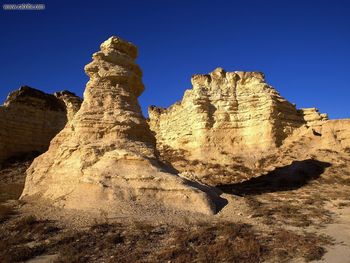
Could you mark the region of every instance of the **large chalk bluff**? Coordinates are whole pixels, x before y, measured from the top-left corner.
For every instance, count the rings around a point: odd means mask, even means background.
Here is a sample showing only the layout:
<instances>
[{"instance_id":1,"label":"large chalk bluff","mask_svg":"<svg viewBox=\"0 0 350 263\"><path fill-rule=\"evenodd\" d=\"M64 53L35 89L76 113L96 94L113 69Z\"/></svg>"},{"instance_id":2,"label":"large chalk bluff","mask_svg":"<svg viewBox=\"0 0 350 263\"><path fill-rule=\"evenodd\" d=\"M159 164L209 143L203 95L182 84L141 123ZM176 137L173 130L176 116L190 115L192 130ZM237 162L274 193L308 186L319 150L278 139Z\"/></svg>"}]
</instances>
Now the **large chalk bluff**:
<instances>
[{"instance_id":1,"label":"large chalk bluff","mask_svg":"<svg viewBox=\"0 0 350 263\"><path fill-rule=\"evenodd\" d=\"M309 152L307 147L291 154L291 149L287 150L290 146L290 142L297 142L303 136L309 136L311 141L317 141L321 139L325 142L318 145L326 145L325 141L332 141L334 133L330 134L326 139L317 135L323 134L322 130L329 130L333 127L326 114L320 114L316 108L298 109L284 98L272 87L265 82L264 74L257 72L227 72L221 68L217 68L212 73L201 75L194 75L191 80L193 88L185 91L182 101L175 104L166 109L153 106L149 107L149 124L156 137L158 149L164 161L172 164L183 176L213 185L239 182L265 173L288 164L302 156L306 158L305 152ZM344 132L337 138L345 137ZM284 146L288 140L288 146Z\"/></svg>"},{"instance_id":2,"label":"large chalk bluff","mask_svg":"<svg viewBox=\"0 0 350 263\"><path fill-rule=\"evenodd\" d=\"M240 155L266 151L274 147L281 145L283 140L296 128L301 126L305 121L294 106L283 98L270 86L264 80L264 74L257 72L225 72L222 68L218 68L209 74L205 75L194 75L191 80L194 89L186 91L181 102L166 109L150 107L149 112L151 129L155 131L158 143L176 149L182 149L191 153L194 158L202 159L216 157L222 152L236 153Z\"/></svg>"},{"instance_id":3,"label":"large chalk bluff","mask_svg":"<svg viewBox=\"0 0 350 263\"><path fill-rule=\"evenodd\" d=\"M8 95L4 105L0 106L0 163L11 157L15 157L20 155L34 153L42 153L48 149L50 141L59 131L63 129L68 120L78 111L82 100L74 94L67 91L58 92L53 95L44 93L40 91L23 85L19 90L15 91Z\"/></svg>"},{"instance_id":4,"label":"large chalk bluff","mask_svg":"<svg viewBox=\"0 0 350 263\"><path fill-rule=\"evenodd\" d=\"M132 44L117 37L112 37L100 45L101 50L93 54L93 61L84 68L90 78L85 89L83 102L80 109L62 131L52 140L48 151L34 160L27 172L27 177L24 190L21 198L28 200L46 200L60 207L93 211L104 211L108 213L122 213L125 209L140 205L144 207L158 206L172 207L176 209L189 210L209 214L216 213L215 200L217 196L211 188L190 182L174 174L167 172L166 166L162 165L157 159L154 136L142 114L137 100L144 89L141 78L143 73L135 62L137 55L137 48Z\"/></svg>"}]
</instances>

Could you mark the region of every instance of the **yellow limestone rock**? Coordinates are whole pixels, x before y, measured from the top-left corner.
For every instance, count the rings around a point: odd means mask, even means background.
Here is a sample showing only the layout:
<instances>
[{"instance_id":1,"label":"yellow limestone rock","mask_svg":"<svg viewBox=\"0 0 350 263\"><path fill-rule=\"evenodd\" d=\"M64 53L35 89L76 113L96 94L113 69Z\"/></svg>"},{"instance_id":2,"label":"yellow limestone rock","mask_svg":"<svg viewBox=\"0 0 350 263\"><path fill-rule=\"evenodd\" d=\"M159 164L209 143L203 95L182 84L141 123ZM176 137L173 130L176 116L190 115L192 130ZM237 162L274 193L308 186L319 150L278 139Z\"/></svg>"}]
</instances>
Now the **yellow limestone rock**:
<instances>
[{"instance_id":1,"label":"yellow limestone rock","mask_svg":"<svg viewBox=\"0 0 350 263\"><path fill-rule=\"evenodd\" d=\"M264 80L264 74L257 72L225 72L222 68L218 68L209 74L203 75L194 75L191 80L194 89L186 91L181 102L172 106L168 109L150 108L149 112L151 129L156 133L157 142L175 149L182 149L190 152L194 158L205 159L215 158L222 152L236 153L240 155L260 151L270 151L272 147L280 146L283 140L292 132L294 128L302 125L304 121L293 105L284 99L270 86Z\"/></svg>"},{"instance_id":2,"label":"yellow limestone rock","mask_svg":"<svg viewBox=\"0 0 350 263\"><path fill-rule=\"evenodd\" d=\"M78 112L80 108L82 103L82 99L71 92L70 91L64 90L65 91L56 92L55 91L54 96L64 102L66 110L67 120L69 122L73 119L74 115Z\"/></svg>"},{"instance_id":3,"label":"yellow limestone rock","mask_svg":"<svg viewBox=\"0 0 350 263\"><path fill-rule=\"evenodd\" d=\"M318 156L318 152L320 151L344 153L350 153L350 119L340 119L336 120L331 120L317 121L317 125L311 122L312 125L305 125L298 129L290 136L285 141L281 149L283 152L289 149L290 153L294 153L294 158L298 159L308 157L312 154L316 159Z\"/></svg>"},{"instance_id":4,"label":"yellow limestone rock","mask_svg":"<svg viewBox=\"0 0 350 263\"><path fill-rule=\"evenodd\" d=\"M175 104L166 109L153 106L149 107L149 124L157 139L157 147L164 161L171 163L185 177L214 185L239 182L272 170L277 167L289 164L293 159L279 157L279 149L283 144L285 140L301 127L315 127L324 123L327 119L326 114L319 114L315 108L297 110L295 105L286 100L272 87L265 82L264 74L257 72L227 72L220 67L208 74L194 75L191 80L193 88L185 91L182 101Z\"/></svg>"},{"instance_id":5,"label":"yellow limestone rock","mask_svg":"<svg viewBox=\"0 0 350 263\"><path fill-rule=\"evenodd\" d=\"M59 131L63 129L68 119L78 111L82 100L73 93L66 91L55 93L55 95L47 94L39 90L31 88L27 86L24 86L19 89L9 94L3 106L0 106L0 162L12 157L30 153L42 153L48 149L50 141ZM58 96L59 93L63 96Z\"/></svg>"},{"instance_id":6,"label":"yellow limestone rock","mask_svg":"<svg viewBox=\"0 0 350 263\"><path fill-rule=\"evenodd\" d=\"M101 44L101 50L93 54L93 61L84 68L90 79L87 84L84 94L84 100L79 111L69 123L52 141L48 151L34 160L27 172L27 177L24 190L21 198L29 200L45 199L61 207L95 211L99 210L117 213L126 206L140 205L146 207L151 204L179 209L211 214L216 212L214 201L219 197L211 188L190 182L166 171L157 160L155 152L155 139L142 115L137 99L144 90L141 78L143 73L135 62L137 55L137 49L134 45L114 36Z\"/></svg>"}]
</instances>

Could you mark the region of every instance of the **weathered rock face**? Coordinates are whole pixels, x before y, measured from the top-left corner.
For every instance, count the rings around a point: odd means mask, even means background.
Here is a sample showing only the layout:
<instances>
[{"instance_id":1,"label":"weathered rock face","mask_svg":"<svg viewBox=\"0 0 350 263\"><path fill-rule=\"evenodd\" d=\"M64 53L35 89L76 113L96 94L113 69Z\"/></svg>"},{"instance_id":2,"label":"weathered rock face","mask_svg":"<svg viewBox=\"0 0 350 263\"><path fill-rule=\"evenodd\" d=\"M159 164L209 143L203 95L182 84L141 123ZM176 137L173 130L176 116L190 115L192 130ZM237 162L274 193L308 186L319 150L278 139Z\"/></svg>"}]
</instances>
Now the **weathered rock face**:
<instances>
[{"instance_id":1,"label":"weathered rock face","mask_svg":"<svg viewBox=\"0 0 350 263\"><path fill-rule=\"evenodd\" d=\"M69 122L73 119L74 115L78 112L80 108L82 103L82 99L71 92L66 90L58 92L54 92L54 96L64 102L65 106L65 109L67 117L67 121Z\"/></svg>"},{"instance_id":2,"label":"weathered rock face","mask_svg":"<svg viewBox=\"0 0 350 263\"><path fill-rule=\"evenodd\" d=\"M194 75L191 80L194 87L190 90L186 90L182 101L171 106L167 109L159 108L153 106L149 108L149 124L157 139L157 147L163 159L170 163L187 177L211 184L218 184L238 182L271 170L277 165L288 164L292 161L287 158L278 163L273 163L265 167L265 158L276 159L273 155L291 134L300 127L320 125L328 118L325 114L319 114L316 108L297 110L295 106L280 96L276 90L265 82L263 74L258 72L225 72L222 68L218 68L209 74L203 75Z\"/></svg>"},{"instance_id":3,"label":"weathered rock face","mask_svg":"<svg viewBox=\"0 0 350 263\"><path fill-rule=\"evenodd\" d=\"M27 86L23 86L18 90L11 93L7 98L3 106L0 106L0 163L8 158L15 156L34 152L41 153L47 150L51 140L65 125L67 121L67 107L70 102L74 101L76 108L68 113L73 116L79 107L81 99L72 93L67 93L64 101L56 96L44 93L40 91Z\"/></svg>"},{"instance_id":4,"label":"weathered rock face","mask_svg":"<svg viewBox=\"0 0 350 263\"><path fill-rule=\"evenodd\" d=\"M303 108L299 110L299 112L307 123L307 125L313 125L322 124L324 120L325 121L328 120L328 115L326 114L320 114L317 108Z\"/></svg>"},{"instance_id":5,"label":"weathered rock face","mask_svg":"<svg viewBox=\"0 0 350 263\"><path fill-rule=\"evenodd\" d=\"M227 152L240 154L269 150L273 147L281 145L283 140L292 132L294 128L302 125L305 121L293 105L284 99L270 86L265 83L263 74L258 72L227 72L219 68L207 75L196 75L192 77L193 90L187 90L181 103L173 105L168 109L150 108L149 112L151 129L156 133L158 143L176 149L182 149L191 153L194 158L205 159L215 157L221 152Z\"/></svg>"},{"instance_id":6,"label":"weathered rock face","mask_svg":"<svg viewBox=\"0 0 350 263\"><path fill-rule=\"evenodd\" d=\"M209 195L217 195L208 188L198 185L202 189L206 189L207 193L194 187L187 181L162 169L157 160L155 152L155 139L142 115L137 99L144 89L141 79L142 73L135 61L137 54L136 46L117 37L111 37L101 45L101 50L93 55L93 61L84 68L90 78L84 93L84 100L80 110L63 130L52 140L49 150L35 160L27 172L27 178L22 198L30 200L30 198L49 199L57 205L71 208L97 211L101 210L111 213L122 213L123 209L137 205L147 206L152 205L162 205L209 214L215 212L215 205Z\"/></svg>"},{"instance_id":7,"label":"weathered rock face","mask_svg":"<svg viewBox=\"0 0 350 263\"><path fill-rule=\"evenodd\" d=\"M341 120L330 120L318 121L317 124L311 123L313 125L304 125L294 131L292 135L285 139L283 144L277 151L265 156L261 159L259 164L264 172L275 170L276 168L283 167L295 161L316 160L326 162L332 165L339 165L349 158L350 150L350 119L343 119ZM296 174L299 171L295 171Z\"/></svg>"},{"instance_id":8,"label":"weathered rock face","mask_svg":"<svg viewBox=\"0 0 350 263\"><path fill-rule=\"evenodd\" d=\"M320 151L343 153L349 152L350 148L350 119L342 119L338 120L326 120L314 122L311 122L312 126L305 125L296 130L291 136L286 139L284 144L280 149L285 151L289 149L291 153L293 153L295 159L300 158L317 158L319 150Z\"/></svg>"}]
</instances>

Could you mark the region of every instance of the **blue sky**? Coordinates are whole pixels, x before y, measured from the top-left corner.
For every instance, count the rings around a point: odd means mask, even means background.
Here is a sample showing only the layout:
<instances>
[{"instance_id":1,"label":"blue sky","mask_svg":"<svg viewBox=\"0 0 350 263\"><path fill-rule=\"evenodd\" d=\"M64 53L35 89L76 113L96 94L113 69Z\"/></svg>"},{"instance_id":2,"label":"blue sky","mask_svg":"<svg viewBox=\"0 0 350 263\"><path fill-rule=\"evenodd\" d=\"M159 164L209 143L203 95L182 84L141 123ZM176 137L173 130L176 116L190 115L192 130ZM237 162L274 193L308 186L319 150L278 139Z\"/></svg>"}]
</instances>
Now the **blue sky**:
<instances>
[{"instance_id":1,"label":"blue sky","mask_svg":"<svg viewBox=\"0 0 350 263\"><path fill-rule=\"evenodd\" d=\"M343 118L350 117L349 103L350 99L350 1L343 0L321 1L304 0L226 1L215 0L159 1L150 0L136 1L109 1L105 0L85 1L52 0L46 1L17 1L5 0L0 3L44 3L47 8L43 11L0 11L0 47L1 57L0 100L4 101L8 93L22 85L28 85L50 93L60 90L67 89L81 95L88 79L83 70L84 65L90 62L92 53L97 51L100 43L112 35L116 35L135 43L139 49L138 63L143 70L146 89L140 100L143 111L146 115L148 105L168 106L181 99L185 89L191 88L190 76L197 73L207 73L219 66L229 71L239 70L264 72L268 83L275 87L285 98L301 107L318 107L320 111L329 113L331 118Z\"/></svg>"}]
</instances>

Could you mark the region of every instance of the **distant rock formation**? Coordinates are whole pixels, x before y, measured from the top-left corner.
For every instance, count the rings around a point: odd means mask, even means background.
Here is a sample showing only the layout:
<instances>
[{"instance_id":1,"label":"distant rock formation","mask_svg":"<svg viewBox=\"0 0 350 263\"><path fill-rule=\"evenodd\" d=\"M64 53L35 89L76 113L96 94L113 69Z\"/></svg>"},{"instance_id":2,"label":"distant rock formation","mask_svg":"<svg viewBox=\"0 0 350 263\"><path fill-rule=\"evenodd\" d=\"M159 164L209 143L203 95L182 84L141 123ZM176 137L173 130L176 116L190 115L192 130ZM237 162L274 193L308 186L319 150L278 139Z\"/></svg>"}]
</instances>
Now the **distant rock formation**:
<instances>
[{"instance_id":1,"label":"distant rock formation","mask_svg":"<svg viewBox=\"0 0 350 263\"><path fill-rule=\"evenodd\" d=\"M269 150L273 147L281 145L283 141L296 127L300 127L305 121L294 106L279 95L276 90L266 84L263 73L255 72L225 72L222 68L218 68L209 74L205 75L194 75L191 80L194 89L186 91L181 102L166 109L162 109L151 107L149 111L151 129L156 133L157 141L161 144L177 149L182 149L190 152L193 157L202 159L207 158L217 157L220 152L236 153L240 155L252 152Z\"/></svg>"},{"instance_id":2,"label":"distant rock formation","mask_svg":"<svg viewBox=\"0 0 350 263\"><path fill-rule=\"evenodd\" d=\"M299 110L292 104L286 100L272 87L267 84L262 73L258 72L226 72L222 68L218 68L209 74L201 75L194 75L191 80L193 86L192 90L186 90L182 101L175 104L166 109L153 106L149 107L149 124L156 137L158 149L164 161L172 164L185 177L210 184L221 184L239 182L272 170L279 166L286 165L293 161L293 158L279 158L280 148L289 137L302 127L313 127L315 135L317 127L322 126L328 118L326 114L320 114L317 109L313 108ZM269 160L269 166L265 160ZM271 160L280 160L275 162Z\"/></svg>"},{"instance_id":3,"label":"distant rock formation","mask_svg":"<svg viewBox=\"0 0 350 263\"><path fill-rule=\"evenodd\" d=\"M78 96L71 92L66 90L62 91L53 93L55 97L64 102L65 106L66 115L67 117L67 121L69 122L73 119L74 115L78 112L80 108L82 103L82 99Z\"/></svg>"},{"instance_id":4,"label":"distant rock formation","mask_svg":"<svg viewBox=\"0 0 350 263\"><path fill-rule=\"evenodd\" d=\"M129 207L140 205L146 208L164 206L210 214L214 213L216 209L212 198L218 198L215 192L210 188L195 184L168 172L163 169L157 159L155 151L155 139L142 115L137 99L144 90L141 78L142 73L135 61L137 54L137 48L132 44L117 37L112 37L100 45L102 49L93 55L93 61L84 68L90 78L84 93L84 100L79 111L68 124L52 141L48 151L34 160L27 172L27 177L22 199L31 200L48 200L59 206L67 208L80 209L92 211L103 211L107 213L120 213Z\"/></svg>"},{"instance_id":5,"label":"distant rock formation","mask_svg":"<svg viewBox=\"0 0 350 263\"><path fill-rule=\"evenodd\" d=\"M11 157L35 152L41 153L47 150L51 140L65 125L67 121L79 108L82 100L74 94L69 92L64 92L51 95L23 85L20 89L9 94L3 106L0 106L0 163ZM56 94L63 94L59 96Z\"/></svg>"}]
</instances>

